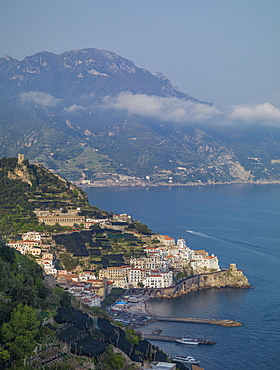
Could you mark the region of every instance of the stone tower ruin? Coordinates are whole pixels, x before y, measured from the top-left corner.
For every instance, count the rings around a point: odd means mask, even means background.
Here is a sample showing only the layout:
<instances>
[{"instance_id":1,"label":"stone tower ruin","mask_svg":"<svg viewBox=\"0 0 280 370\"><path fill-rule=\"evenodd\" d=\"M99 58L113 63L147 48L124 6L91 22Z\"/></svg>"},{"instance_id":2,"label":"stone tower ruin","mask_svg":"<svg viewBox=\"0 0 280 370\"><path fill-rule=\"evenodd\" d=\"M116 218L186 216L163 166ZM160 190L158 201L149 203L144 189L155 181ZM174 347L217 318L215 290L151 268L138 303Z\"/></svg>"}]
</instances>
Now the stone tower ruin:
<instances>
[{"instance_id":1,"label":"stone tower ruin","mask_svg":"<svg viewBox=\"0 0 280 370\"><path fill-rule=\"evenodd\" d=\"M23 154L18 153L18 164L22 164L25 159L25 155Z\"/></svg>"}]
</instances>

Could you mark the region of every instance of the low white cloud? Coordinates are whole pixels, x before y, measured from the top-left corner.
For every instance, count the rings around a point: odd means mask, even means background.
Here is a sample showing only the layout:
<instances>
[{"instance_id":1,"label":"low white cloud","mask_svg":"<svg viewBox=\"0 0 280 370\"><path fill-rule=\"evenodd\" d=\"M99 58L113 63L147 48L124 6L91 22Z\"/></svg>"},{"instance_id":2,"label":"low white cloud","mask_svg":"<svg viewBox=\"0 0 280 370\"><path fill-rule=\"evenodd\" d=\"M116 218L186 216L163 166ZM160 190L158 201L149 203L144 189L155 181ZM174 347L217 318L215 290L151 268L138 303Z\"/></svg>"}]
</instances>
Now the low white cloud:
<instances>
[{"instance_id":1,"label":"low white cloud","mask_svg":"<svg viewBox=\"0 0 280 370\"><path fill-rule=\"evenodd\" d=\"M43 92L35 91L30 91L28 92L19 94L21 99L24 103L33 102L33 103L41 105L45 107L52 106L54 106L61 100L49 94Z\"/></svg>"},{"instance_id":2,"label":"low white cloud","mask_svg":"<svg viewBox=\"0 0 280 370\"><path fill-rule=\"evenodd\" d=\"M124 110L131 114L138 114L138 115L154 117L166 121L175 121L179 122L188 121L204 121L221 115L221 111L214 106L210 106L205 104L196 103L187 100L174 97L167 97L149 96L145 94L133 94L129 92L124 92L115 97L108 96L104 98L104 105L109 108Z\"/></svg>"},{"instance_id":3,"label":"low white cloud","mask_svg":"<svg viewBox=\"0 0 280 370\"><path fill-rule=\"evenodd\" d=\"M86 108L80 105L72 104L74 105L72 105L68 107L63 109L64 112L70 113L74 113L74 112L86 110Z\"/></svg>"},{"instance_id":4,"label":"low white cloud","mask_svg":"<svg viewBox=\"0 0 280 370\"><path fill-rule=\"evenodd\" d=\"M249 105L245 105L237 106L233 107L233 111L229 114L229 118L235 120L239 120L249 122L257 122L261 121L266 122L271 122L280 121L280 109L279 109L267 102L263 104Z\"/></svg>"}]
</instances>

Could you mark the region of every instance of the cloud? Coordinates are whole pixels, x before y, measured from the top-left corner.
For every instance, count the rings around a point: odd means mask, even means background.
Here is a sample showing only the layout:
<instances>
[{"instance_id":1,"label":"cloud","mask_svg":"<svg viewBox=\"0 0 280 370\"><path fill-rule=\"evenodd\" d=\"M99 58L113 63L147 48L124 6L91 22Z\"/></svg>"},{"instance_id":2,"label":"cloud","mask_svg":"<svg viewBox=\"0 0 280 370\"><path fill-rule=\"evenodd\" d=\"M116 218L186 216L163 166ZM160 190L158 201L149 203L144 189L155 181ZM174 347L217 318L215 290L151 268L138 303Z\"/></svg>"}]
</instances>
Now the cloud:
<instances>
[{"instance_id":1,"label":"cloud","mask_svg":"<svg viewBox=\"0 0 280 370\"><path fill-rule=\"evenodd\" d=\"M267 102L263 104L249 105L245 105L237 106L233 107L233 111L229 114L229 118L235 120L240 120L248 122L271 121L280 121L280 109L279 109Z\"/></svg>"},{"instance_id":2,"label":"cloud","mask_svg":"<svg viewBox=\"0 0 280 370\"><path fill-rule=\"evenodd\" d=\"M41 105L45 107L52 106L54 106L61 100L49 94L42 92L35 91L31 91L26 93L21 93L20 96L23 102L25 103L32 102Z\"/></svg>"},{"instance_id":3,"label":"cloud","mask_svg":"<svg viewBox=\"0 0 280 370\"><path fill-rule=\"evenodd\" d=\"M184 121L204 121L221 115L221 111L215 107L204 104L196 103L187 100L174 97L165 97L149 96L145 94L133 94L130 92L124 92L115 97L108 96L104 98L104 105L109 108L113 108L122 110L126 110L130 114L137 114L143 116L148 116L157 118L162 120L169 121L183 122Z\"/></svg>"},{"instance_id":4,"label":"cloud","mask_svg":"<svg viewBox=\"0 0 280 370\"><path fill-rule=\"evenodd\" d=\"M82 111L88 109L80 105L72 104L74 105L72 105L68 107L63 109L64 112L70 113L74 113L78 111Z\"/></svg>"}]
</instances>

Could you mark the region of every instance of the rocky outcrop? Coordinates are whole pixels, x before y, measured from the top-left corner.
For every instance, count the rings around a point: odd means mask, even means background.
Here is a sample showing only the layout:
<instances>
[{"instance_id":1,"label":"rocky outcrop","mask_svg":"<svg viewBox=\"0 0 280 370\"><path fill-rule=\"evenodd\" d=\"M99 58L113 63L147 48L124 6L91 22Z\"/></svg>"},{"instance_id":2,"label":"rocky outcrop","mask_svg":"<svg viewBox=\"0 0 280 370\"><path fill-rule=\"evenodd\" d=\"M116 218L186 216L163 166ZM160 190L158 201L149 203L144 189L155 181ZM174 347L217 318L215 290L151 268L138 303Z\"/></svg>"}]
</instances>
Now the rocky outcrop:
<instances>
[{"instance_id":1,"label":"rocky outcrop","mask_svg":"<svg viewBox=\"0 0 280 370\"><path fill-rule=\"evenodd\" d=\"M34 174L30 171L29 170L27 166L22 164L20 164L12 171L8 171L8 178L11 180L20 180L26 183L28 183L31 187L36 178Z\"/></svg>"},{"instance_id":2,"label":"rocky outcrop","mask_svg":"<svg viewBox=\"0 0 280 370\"><path fill-rule=\"evenodd\" d=\"M231 264L229 270L224 270L220 272L212 274L205 274L201 275L199 283L198 289L215 288L229 287L240 288L251 288L250 284L248 280L241 270L237 269L235 264Z\"/></svg>"},{"instance_id":3,"label":"rocky outcrop","mask_svg":"<svg viewBox=\"0 0 280 370\"><path fill-rule=\"evenodd\" d=\"M131 289L129 293L134 295L141 294L146 295L151 297L166 298L173 298L190 292L195 291L202 289L213 288L222 288L226 287L237 288L252 288L246 277L241 270L237 269L235 264L231 264L229 269L208 273L196 275L179 281L176 285L166 288L137 288Z\"/></svg>"}]
</instances>

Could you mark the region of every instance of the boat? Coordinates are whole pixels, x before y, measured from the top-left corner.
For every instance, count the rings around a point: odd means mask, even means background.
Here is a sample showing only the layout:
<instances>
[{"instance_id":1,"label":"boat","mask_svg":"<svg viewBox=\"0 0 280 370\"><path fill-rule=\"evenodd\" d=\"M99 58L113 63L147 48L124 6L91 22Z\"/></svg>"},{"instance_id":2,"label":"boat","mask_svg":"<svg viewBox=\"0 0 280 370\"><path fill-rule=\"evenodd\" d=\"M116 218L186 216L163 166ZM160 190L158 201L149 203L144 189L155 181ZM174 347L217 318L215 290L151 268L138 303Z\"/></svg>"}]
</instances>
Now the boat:
<instances>
[{"instance_id":1,"label":"boat","mask_svg":"<svg viewBox=\"0 0 280 370\"><path fill-rule=\"evenodd\" d=\"M201 362L196 360L191 356L184 356L174 355L173 360L174 361L183 363L194 364L198 364Z\"/></svg>"},{"instance_id":2,"label":"boat","mask_svg":"<svg viewBox=\"0 0 280 370\"><path fill-rule=\"evenodd\" d=\"M180 338L182 339L177 339L175 340L177 343L191 345L198 345L199 343L198 339L194 338Z\"/></svg>"}]
</instances>

